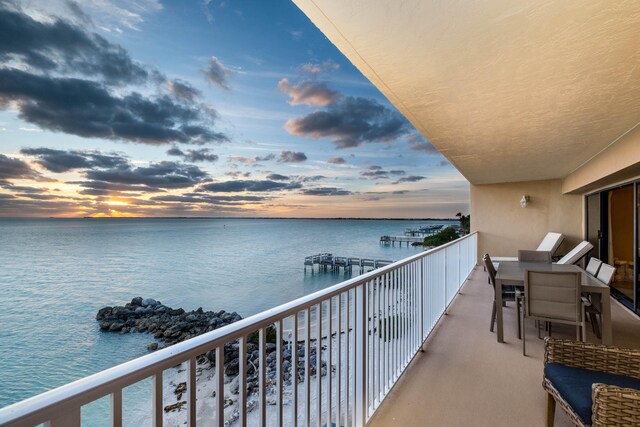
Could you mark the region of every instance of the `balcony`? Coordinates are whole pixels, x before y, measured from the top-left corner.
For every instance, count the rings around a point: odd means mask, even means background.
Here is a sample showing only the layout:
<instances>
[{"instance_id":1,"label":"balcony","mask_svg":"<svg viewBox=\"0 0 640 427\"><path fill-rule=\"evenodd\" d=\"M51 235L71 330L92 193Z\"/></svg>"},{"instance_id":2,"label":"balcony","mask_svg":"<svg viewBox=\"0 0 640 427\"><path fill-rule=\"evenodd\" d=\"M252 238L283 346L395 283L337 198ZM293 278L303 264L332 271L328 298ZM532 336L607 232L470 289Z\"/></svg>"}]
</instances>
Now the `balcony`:
<instances>
[{"instance_id":1,"label":"balcony","mask_svg":"<svg viewBox=\"0 0 640 427\"><path fill-rule=\"evenodd\" d=\"M527 322L527 358L522 355L521 341L517 339L516 312L512 302L505 312L505 343L497 343L495 334L488 331L493 290L487 283L487 276L481 267L476 267L448 310L448 314L427 340L424 353L418 353L403 375L369 422L372 427L404 425L475 425L544 426L546 418L546 395L542 388L543 341L538 339L532 322ZM620 347L640 348L640 319L612 299L613 344ZM553 336L575 340L575 327L553 326ZM558 408L555 420L555 426L573 426L563 411ZM600 342L588 329L587 341Z\"/></svg>"},{"instance_id":2,"label":"balcony","mask_svg":"<svg viewBox=\"0 0 640 427\"><path fill-rule=\"evenodd\" d=\"M532 325L528 325L528 357L522 356L513 305L505 310L505 343L499 344L488 326L494 292L481 268L474 266L477 255L477 232L455 241L408 258L267 311L67 385L0 410L0 426L81 426L84 407L104 397L109 398L110 426L124 426L123 413L127 403L123 389L149 378L146 396L151 403L146 419L153 426L172 425L163 410L168 403L165 372L179 365L187 379L182 417L190 425L339 425L344 426L447 425L544 425L546 396L541 387L543 347ZM247 384L251 376L258 390L240 386L230 411L225 392L225 363L212 363L210 375L215 393L204 391L201 356L208 351L221 361L232 343L242 361L253 350L246 336L258 331L258 366L250 362L238 365L238 384ZM632 347L640 346L640 320L614 302L612 308L614 345ZM267 328L275 326L276 342L269 355L276 358L276 369L267 368ZM554 327L554 336L573 337L573 328ZM558 426L571 424L558 409L556 416ZM285 364L287 351L298 355Z\"/></svg>"}]
</instances>

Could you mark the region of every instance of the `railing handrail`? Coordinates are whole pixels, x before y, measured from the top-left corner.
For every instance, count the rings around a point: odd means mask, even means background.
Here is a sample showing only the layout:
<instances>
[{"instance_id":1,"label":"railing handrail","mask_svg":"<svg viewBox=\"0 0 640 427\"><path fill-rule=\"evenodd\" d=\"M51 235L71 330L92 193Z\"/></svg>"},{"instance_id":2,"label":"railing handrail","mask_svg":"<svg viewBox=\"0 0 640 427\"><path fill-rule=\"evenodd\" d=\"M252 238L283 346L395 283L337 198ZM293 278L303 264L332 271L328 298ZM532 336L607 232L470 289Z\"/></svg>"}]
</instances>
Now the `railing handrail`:
<instances>
[{"instance_id":1,"label":"railing handrail","mask_svg":"<svg viewBox=\"0 0 640 427\"><path fill-rule=\"evenodd\" d=\"M284 318L294 315L299 312L329 298L351 290L388 272L445 249L450 246L469 238L478 233L474 231L453 241L419 253L372 271L253 315L231 324L115 366L0 409L0 424L32 419L36 420L41 413L54 405L61 407L69 405L74 407L86 404L151 376L158 371L170 368L191 358L205 353L213 348L230 342Z\"/></svg>"}]
</instances>

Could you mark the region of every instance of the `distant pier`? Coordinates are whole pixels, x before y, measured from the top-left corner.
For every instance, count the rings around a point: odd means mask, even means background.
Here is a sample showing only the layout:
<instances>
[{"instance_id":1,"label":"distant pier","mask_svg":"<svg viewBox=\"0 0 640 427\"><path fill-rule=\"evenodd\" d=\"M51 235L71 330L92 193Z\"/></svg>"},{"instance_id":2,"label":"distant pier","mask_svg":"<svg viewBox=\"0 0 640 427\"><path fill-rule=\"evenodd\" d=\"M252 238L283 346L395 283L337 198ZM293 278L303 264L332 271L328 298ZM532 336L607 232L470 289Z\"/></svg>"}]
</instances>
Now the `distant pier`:
<instances>
[{"instance_id":1,"label":"distant pier","mask_svg":"<svg viewBox=\"0 0 640 427\"><path fill-rule=\"evenodd\" d=\"M341 268L351 271L354 266L359 267L361 271L366 268L376 269L394 263L390 260L383 260L364 258L348 257L334 256L330 253L322 253L305 257L304 261L305 271L308 266L313 269L317 264L319 270L338 270Z\"/></svg>"},{"instance_id":2,"label":"distant pier","mask_svg":"<svg viewBox=\"0 0 640 427\"><path fill-rule=\"evenodd\" d=\"M380 244L389 245L395 246L396 241L402 247L402 243L406 243L408 247L411 243L421 243L424 241L424 237L403 236L380 236Z\"/></svg>"},{"instance_id":3,"label":"distant pier","mask_svg":"<svg viewBox=\"0 0 640 427\"><path fill-rule=\"evenodd\" d=\"M433 235L444 227L444 225L435 225L431 226L425 226L417 228L406 228L404 234L406 236L416 237L417 236L424 236Z\"/></svg>"}]
</instances>

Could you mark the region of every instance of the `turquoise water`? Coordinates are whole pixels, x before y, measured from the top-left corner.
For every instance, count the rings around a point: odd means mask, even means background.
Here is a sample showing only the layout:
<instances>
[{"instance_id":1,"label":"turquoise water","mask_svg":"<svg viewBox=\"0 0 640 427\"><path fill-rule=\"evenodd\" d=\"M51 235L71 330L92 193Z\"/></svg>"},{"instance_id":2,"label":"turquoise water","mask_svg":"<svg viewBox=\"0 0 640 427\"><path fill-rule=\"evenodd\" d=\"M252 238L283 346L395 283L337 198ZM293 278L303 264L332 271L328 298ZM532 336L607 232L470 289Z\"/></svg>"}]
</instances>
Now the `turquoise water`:
<instances>
[{"instance_id":1,"label":"turquoise water","mask_svg":"<svg viewBox=\"0 0 640 427\"><path fill-rule=\"evenodd\" d=\"M149 334L100 334L95 317L97 310L106 305L122 305L136 296L151 297L175 308L236 311L245 317L352 277L343 271L318 273L303 269L304 256L327 251L335 255L398 260L418 252L417 247L379 246L380 235L402 235L405 228L440 223L436 221L342 220L192 219L72 219L26 220L1 219L0 227L0 407L10 404L147 353L146 345L154 340Z\"/></svg>"}]
</instances>

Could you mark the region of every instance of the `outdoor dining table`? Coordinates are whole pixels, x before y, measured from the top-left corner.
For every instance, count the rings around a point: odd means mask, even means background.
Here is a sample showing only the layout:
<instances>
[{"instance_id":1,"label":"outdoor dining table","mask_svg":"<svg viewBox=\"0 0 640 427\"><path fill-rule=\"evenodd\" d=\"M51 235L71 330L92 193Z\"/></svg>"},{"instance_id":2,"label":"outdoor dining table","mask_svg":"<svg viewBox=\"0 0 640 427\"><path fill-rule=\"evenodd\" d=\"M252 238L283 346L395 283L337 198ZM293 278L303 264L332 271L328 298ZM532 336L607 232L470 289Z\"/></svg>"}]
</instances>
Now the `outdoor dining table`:
<instances>
[{"instance_id":1,"label":"outdoor dining table","mask_svg":"<svg viewBox=\"0 0 640 427\"><path fill-rule=\"evenodd\" d=\"M502 287L511 285L520 286L524 286L525 270L532 270L550 272L581 272L581 288L583 292L601 294L602 343L606 345L612 345L612 330L610 296L610 291L609 286L603 283L586 273L583 269L576 265L554 264L537 263L513 261L504 261L500 262L496 274L496 279L495 302L497 311L496 315L497 333L497 338L498 342L504 342L503 323L503 312Z\"/></svg>"}]
</instances>

